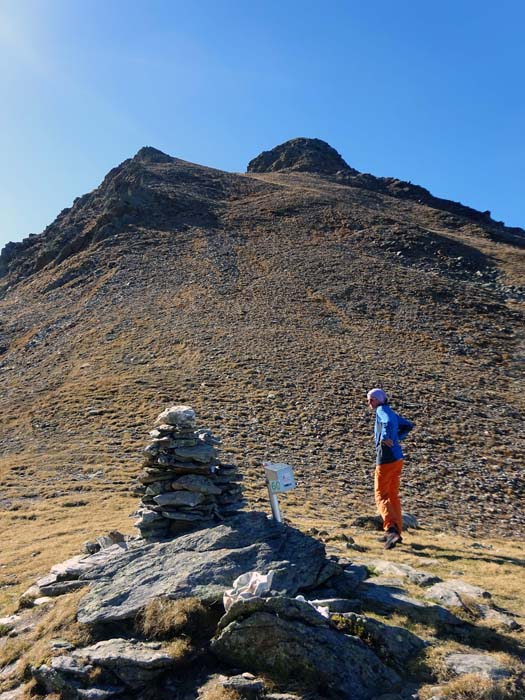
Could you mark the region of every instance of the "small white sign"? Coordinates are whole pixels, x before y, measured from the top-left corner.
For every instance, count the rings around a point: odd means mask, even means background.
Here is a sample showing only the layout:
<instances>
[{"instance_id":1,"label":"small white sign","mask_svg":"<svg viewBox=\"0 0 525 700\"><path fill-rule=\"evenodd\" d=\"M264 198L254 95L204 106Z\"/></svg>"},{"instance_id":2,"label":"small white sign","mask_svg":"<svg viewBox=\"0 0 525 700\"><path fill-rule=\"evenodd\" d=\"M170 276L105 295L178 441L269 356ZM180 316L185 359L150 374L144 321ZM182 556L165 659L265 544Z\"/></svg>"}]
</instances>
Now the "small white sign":
<instances>
[{"instance_id":1,"label":"small white sign","mask_svg":"<svg viewBox=\"0 0 525 700\"><path fill-rule=\"evenodd\" d=\"M266 462L264 464L265 472L269 490L271 494L282 493L294 489L296 485L294 478L292 466L286 464Z\"/></svg>"}]
</instances>

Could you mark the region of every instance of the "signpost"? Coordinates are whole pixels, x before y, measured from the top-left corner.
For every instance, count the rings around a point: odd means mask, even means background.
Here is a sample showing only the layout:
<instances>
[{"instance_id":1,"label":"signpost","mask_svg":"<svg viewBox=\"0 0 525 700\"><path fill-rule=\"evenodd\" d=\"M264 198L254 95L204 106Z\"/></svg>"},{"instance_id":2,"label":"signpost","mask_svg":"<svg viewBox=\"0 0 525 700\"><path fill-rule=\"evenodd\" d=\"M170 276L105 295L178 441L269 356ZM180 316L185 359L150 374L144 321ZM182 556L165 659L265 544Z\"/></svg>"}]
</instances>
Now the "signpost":
<instances>
[{"instance_id":1,"label":"signpost","mask_svg":"<svg viewBox=\"0 0 525 700\"><path fill-rule=\"evenodd\" d=\"M265 471L266 481L268 489L273 518L278 522L282 522L277 496L278 493L283 493L295 488L295 483L292 466L286 464L266 462L263 464Z\"/></svg>"}]
</instances>

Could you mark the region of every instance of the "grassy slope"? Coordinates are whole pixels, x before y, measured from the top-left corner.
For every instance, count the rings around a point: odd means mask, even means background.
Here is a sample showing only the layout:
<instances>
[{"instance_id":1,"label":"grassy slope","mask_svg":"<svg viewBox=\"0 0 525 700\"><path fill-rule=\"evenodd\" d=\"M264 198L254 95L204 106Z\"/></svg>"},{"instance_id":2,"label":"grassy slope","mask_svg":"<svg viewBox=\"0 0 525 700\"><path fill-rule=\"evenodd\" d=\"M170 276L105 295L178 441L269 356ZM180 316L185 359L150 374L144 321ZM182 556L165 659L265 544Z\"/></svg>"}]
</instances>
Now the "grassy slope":
<instances>
[{"instance_id":1,"label":"grassy slope","mask_svg":"<svg viewBox=\"0 0 525 700\"><path fill-rule=\"evenodd\" d=\"M440 213L421 206L326 183L312 176L259 175L252 179L274 186L226 202L217 229L190 228L182 232L138 230L46 269L8 292L0 304L9 349L0 371L3 410L0 465L2 546L0 603L11 603L23 588L57 561L77 551L82 541L115 528L131 533L135 499L129 490L141 462L140 452L156 414L171 402L187 402L196 408L201 424L211 426L224 440L224 456L241 464L251 507L267 507L260 465L265 458L291 462L295 467L299 488L287 499L298 512L328 523L372 510L370 420L363 401L367 387L381 383L392 393L394 406L416 421L418 430L409 443L403 490L406 508L430 526L483 537L514 536L525 531L523 483L519 473L523 452L523 400L518 383L518 363L524 347L518 324L520 308L485 285L485 274L497 268L506 284L517 284L524 251L491 241L481 230L467 224L451 227ZM67 272L71 280L51 290L48 285Z\"/></svg>"}]
</instances>

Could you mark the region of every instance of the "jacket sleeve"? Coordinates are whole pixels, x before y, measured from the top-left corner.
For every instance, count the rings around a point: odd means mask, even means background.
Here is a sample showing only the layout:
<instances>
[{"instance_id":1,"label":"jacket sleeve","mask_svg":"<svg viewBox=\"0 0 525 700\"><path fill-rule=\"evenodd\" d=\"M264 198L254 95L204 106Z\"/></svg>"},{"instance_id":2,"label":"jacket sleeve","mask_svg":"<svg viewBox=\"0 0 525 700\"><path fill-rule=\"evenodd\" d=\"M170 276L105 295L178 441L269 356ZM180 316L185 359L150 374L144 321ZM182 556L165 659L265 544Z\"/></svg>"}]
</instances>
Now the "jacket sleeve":
<instances>
[{"instance_id":1,"label":"jacket sleeve","mask_svg":"<svg viewBox=\"0 0 525 700\"><path fill-rule=\"evenodd\" d=\"M409 433L413 428L414 424L398 414L398 440L403 440Z\"/></svg>"}]
</instances>

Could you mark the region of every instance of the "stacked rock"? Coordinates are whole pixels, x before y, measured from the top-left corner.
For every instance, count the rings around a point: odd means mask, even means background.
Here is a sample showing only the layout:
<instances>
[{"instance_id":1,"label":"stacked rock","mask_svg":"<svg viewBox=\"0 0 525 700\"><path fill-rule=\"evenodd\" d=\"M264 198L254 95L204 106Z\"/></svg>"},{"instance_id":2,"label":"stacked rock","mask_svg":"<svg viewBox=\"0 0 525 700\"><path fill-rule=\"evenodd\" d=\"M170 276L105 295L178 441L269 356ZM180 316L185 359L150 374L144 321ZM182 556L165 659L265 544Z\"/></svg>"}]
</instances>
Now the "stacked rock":
<instances>
[{"instance_id":1,"label":"stacked rock","mask_svg":"<svg viewBox=\"0 0 525 700\"><path fill-rule=\"evenodd\" d=\"M177 405L167 409L158 416L155 429L150 432L152 440L144 450L145 460L135 493L141 496L141 506L138 512L139 518L135 524L144 539L153 540L166 538L222 520L237 513L243 507L242 490L238 482L242 480L235 466L222 463L218 458L218 446L222 442L207 428L196 429L196 418L194 410L190 406Z\"/></svg>"}]
</instances>

